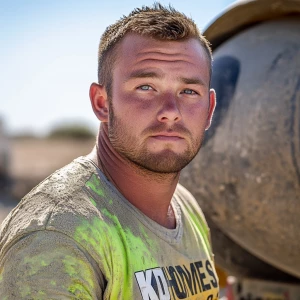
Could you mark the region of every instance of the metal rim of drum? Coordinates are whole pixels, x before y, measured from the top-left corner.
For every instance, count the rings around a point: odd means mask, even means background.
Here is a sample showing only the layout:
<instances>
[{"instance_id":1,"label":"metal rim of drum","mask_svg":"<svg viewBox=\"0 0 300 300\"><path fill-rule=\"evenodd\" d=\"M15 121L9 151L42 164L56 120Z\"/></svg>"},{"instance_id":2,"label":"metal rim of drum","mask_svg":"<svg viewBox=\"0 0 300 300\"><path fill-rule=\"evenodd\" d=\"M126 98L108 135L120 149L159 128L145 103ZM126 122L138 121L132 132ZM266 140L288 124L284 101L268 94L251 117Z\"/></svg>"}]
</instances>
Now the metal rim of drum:
<instances>
[{"instance_id":1,"label":"metal rim of drum","mask_svg":"<svg viewBox=\"0 0 300 300\"><path fill-rule=\"evenodd\" d=\"M204 31L203 34L211 44L212 51L214 50L229 38L241 31L261 22L272 20L286 16L293 15L300 15L300 0L248 0L244 1L242 0L235 2L213 20Z\"/></svg>"}]
</instances>

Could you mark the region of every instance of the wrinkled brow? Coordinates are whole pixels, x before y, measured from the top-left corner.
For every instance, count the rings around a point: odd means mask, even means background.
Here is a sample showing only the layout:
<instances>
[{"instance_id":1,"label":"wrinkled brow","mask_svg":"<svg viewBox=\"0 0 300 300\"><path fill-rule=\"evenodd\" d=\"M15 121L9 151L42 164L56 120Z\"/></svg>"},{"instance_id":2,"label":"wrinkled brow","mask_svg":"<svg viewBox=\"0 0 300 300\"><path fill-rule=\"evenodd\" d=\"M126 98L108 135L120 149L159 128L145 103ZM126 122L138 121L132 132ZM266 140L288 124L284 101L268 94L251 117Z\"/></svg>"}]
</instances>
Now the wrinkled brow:
<instances>
[{"instance_id":1,"label":"wrinkled brow","mask_svg":"<svg viewBox=\"0 0 300 300\"><path fill-rule=\"evenodd\" d=\"M136 70L138 71L134 71L129 75L128 80L130 79L141 78L159 78L160 80L164 76L156 72L145 70Z\"/></svg>"}]
</instances>

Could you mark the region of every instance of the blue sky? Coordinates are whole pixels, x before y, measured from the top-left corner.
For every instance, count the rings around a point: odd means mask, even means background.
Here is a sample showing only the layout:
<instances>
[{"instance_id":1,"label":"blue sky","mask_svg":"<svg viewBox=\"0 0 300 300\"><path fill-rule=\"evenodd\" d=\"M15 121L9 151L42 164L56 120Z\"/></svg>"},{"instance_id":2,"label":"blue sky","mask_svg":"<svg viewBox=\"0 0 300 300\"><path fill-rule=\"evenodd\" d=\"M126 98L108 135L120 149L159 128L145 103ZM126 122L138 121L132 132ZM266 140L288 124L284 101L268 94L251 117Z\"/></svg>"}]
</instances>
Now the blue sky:
<instances>
[{"instance_id":1,"label":"blue sky","mask_svg":"<svg viewBox=\"0 0 300 300\"><path fill-rule=\"evenodd\" d=\"M32 132L39 135L47 134L52 127L63 122L80 122L86 124L96 131L99 123L93 113L90 105L88 92L90 84L97 79L97 50L100 37L106 27L134 8L144 5L151 5L154 1L129 0L119 1L85 0L18 0L8 1L0 0L0 38L1 42L0 53L0 118L4 119L8 132L13 134L25 132ZM164 4L171 4L178 10L193 18L201 30L206 28L233 0L214 0L210 1L198 0L168 0L170 1L159 1Z\"/></svg>"}]
</instances>

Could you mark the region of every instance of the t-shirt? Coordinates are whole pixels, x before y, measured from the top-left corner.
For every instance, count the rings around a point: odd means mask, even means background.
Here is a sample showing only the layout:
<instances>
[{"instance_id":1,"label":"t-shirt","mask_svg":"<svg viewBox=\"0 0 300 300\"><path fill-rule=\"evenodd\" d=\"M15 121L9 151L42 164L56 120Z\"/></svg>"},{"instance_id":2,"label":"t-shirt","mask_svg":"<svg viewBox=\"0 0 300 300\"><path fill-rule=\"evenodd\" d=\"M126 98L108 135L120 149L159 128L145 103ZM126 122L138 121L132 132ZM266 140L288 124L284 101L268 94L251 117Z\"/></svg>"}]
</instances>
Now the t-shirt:
<instances>
[{"instance_id":1,"label":"t-shirt","mask_svg":"<svg viewBox=\"0 0 300 300\"><path fill-rule=\"evenodd\" d=\"M178 184L171 202L176 218L176 229L168 229L153 221L132 205L101 172L93 162L86 157L80 157L68 165L52 174L25 196L2 224L0 238L0 300L27 299L145 299L149 300L186 299L199 299L212 300L218 298L218 284L209 237L209 230L199 206L189 192Z\"/></svg>"}]
</instances>

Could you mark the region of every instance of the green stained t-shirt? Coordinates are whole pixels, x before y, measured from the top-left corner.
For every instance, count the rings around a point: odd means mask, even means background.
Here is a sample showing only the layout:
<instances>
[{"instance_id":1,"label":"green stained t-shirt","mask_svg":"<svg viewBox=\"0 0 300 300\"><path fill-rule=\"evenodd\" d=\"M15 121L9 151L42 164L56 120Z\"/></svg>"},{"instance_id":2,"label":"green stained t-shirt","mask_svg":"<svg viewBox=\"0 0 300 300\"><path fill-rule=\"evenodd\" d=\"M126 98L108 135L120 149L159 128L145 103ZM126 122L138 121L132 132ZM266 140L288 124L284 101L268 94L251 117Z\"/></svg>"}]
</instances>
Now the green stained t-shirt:
<instances>
[{"instance_id":1,"label":"green stained t-shirt","mask_svg":"<svg viewBox=\"0 0 300 300\"><path fill-rule=\"evenodd\" d=\"M209 230L199 206L188 191L178 184L172 200L172 205L176 218L176 229L167 229L148 218L123 197L118 191L105 177L92 161L84 157L80 157L67 166L57 171L46 179L29 193L10 214L3 223L0 230L0 300L27 299L138 299L148 300L189 299L213 300L218 298L218 280L214 266L213 257L209 240Z\"/></svg>"}]
</instances>

